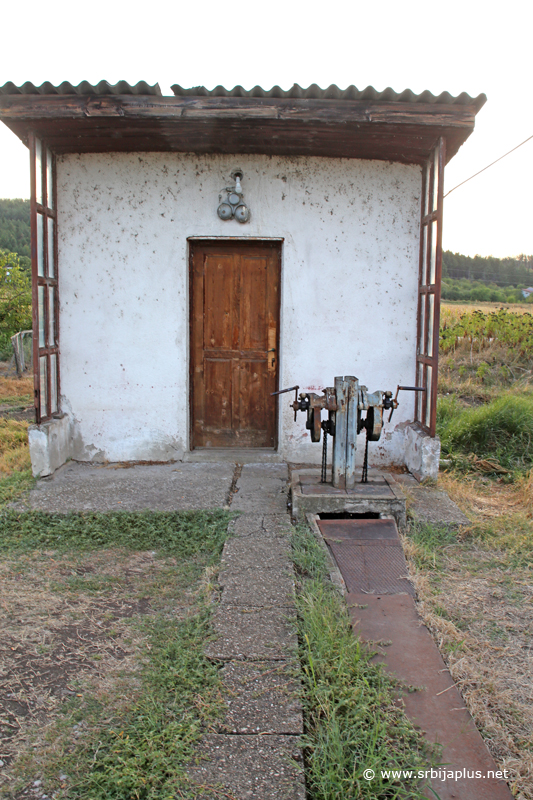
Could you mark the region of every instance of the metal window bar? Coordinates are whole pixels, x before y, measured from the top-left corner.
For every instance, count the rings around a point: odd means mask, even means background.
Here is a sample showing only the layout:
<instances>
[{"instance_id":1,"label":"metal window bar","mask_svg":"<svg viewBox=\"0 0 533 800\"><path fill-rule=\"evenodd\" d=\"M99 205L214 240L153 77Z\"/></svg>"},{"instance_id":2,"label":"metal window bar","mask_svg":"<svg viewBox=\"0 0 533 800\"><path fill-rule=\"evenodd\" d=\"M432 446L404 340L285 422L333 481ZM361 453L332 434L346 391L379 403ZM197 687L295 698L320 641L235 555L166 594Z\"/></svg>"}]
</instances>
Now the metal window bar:
<instances>
[{"instance_id":1,"label":"metal window bar","mask_svg":"<svg viewBox=\"0 0 533 800\"><path fill-rule=\"evenodd\" d=\"M446 140L441 137L422 172L422 190L421 209L418 298L416 375L418 384L424 387L427 391L417 393L415 404L415 419L422 428L432 436L435 436L437 399L441 280L442 272L442 237L444 170L446 155Z\"/></svg>"},{"instance_id":2,"label":"metal window bar","mask_svg":"<svg viewBox=\"0 0 533 800\"><path fill-rule=\"evenodd\" d=\"M37 424L49 420L54 414L59 413L58 399L60 395L59 372L59 316L58 261L55 157L47 147L45 143L32 134L29 141L30 152L31 209L32 300L34 393L35 417ZM37 159L40 152L40 165Z\"/></svg>"}]
</instances>

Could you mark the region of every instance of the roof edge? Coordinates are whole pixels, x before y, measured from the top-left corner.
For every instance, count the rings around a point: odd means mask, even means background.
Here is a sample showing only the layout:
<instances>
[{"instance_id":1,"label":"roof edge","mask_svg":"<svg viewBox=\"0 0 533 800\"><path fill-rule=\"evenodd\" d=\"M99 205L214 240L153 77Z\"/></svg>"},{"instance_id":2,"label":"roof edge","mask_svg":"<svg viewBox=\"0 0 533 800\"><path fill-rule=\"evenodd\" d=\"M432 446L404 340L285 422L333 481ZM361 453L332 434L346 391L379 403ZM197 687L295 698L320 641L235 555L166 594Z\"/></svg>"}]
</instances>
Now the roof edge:
<instances>
[{"instance_id":1,"label":"roof edge","mask_svg":"<svg viewBox=\"0 0 533 800\"><path fill-rule=\"evenodd\" d=\"M96 84L92 84L87 81L82 81L76 86L66 81L58 85L54 85L46 80L39 87L28 81L19 86L9 81L0 87L0 95L37 95L46 96L65 95L88 96L133 95L163 96L159 84L149 85L144 80L132 85L125 81L119 81L115 85L103 80Z\"/></svg>"},{"instance_id":2,"label":"roof edge","mask_svg":"<svg viewBox=\"0 0 533 800\"><path fill-rule=\"evenodd\" d=\"M210 90L203 86L199 86L186 89L177 84L173 84L171 88L175 96L186 97L232 97L274 99L305 99L347 101L362 101L408 103L421 103L433 105L450 105L473 106L476 113L482 108L488 97L483 93L474 98L465 92L453 97L449 92L443 92L438 96L426 90L418 95L408 89L399 93L388 87L380 92L370 85L361 91L352 84L344 90L333 84L324 90L315 83L304 89L296 83L289 90L283 90L277 84L267 91L258 85L247 91L240 84L229 90L218 84L214 89Z\"/></svg>"}]
</instances>

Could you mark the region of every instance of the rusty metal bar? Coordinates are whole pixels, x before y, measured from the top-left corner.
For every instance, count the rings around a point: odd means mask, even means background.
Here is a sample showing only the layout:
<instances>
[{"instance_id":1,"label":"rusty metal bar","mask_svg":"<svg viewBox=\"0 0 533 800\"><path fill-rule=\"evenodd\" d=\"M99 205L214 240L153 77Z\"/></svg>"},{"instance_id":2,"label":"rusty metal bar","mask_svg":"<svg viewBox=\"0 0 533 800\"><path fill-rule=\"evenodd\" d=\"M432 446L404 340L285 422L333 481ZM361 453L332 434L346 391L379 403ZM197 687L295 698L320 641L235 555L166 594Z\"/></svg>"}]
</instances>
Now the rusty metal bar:
<instances>
[{"instance_id":1,"label":"rusty metal bar","mask_svg":"<svg viewBox=\"0 0 533 800\"><path fill-rule=\"evenodd\" d=\"M39 344L38 338L39 332L38 299L37 228L36 177L36 154L35 135L31 133L29 139L30 163L30 202L31 248L32 294L32 323L33 333L32 337L33 355L34 395L35 421L39 425L40 419L40 377Z\"/></svg>"},{"instance_id":2,"label":"rusty metal bar","mask_svg":"<svg viewBox=\"0 0 533 800\"><path fill-rule=\"evenodd\" d=\"M420 382L427 390L415 399L415 419L431 436L435 436L438 374L438 356L440 321L440 301L442 270L442 234L444 170L446 155L446 141L442 136L435 147L431 159L422 172L422 191L420 236L417 332L416 383ZM431 284L431 251L435 235L435 269L434 282ZM433 311L432 328L430 331L430 300L433 296ZM430 334L433 342L429 353ZM420 381L420 368L422 368L422 381ZM424 250L424 235L427 246Z\"/></svg>"},{"instance_id":3,"label":"rusty metal bar","mask_svg":"<svg viewBox=\"0 0 533 800\"><path fill-rule=\"evenodd\" d=\"M437 234L435 280L435 291L433 329L433 363L431 393L430 428L430 435L435 437L436 429L439 347L441 286L442 274L442 239L443 217L444 179L444 171L446 159L446 139L442 136L439 141L438 167L437 208L438 215L437 220Z\"/></svg>"}]
</instances>

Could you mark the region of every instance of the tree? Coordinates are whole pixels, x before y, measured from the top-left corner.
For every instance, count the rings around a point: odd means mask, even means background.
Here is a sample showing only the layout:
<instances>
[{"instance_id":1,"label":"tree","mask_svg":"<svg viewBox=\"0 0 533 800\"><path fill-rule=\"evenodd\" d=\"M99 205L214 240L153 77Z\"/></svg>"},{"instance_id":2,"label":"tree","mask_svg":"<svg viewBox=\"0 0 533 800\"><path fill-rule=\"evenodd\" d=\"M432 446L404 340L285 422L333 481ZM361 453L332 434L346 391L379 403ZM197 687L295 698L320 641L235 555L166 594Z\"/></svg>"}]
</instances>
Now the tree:
<instances>
[{"instance_id":1,"label":"tree","mask_svg":"<svg viewBox=\"0 0 533 800\"><path fill-rule=\"evenodd\" d=\"M30 329L32 325L32 301L31 278L27 271L22 268L18 255L0 249L0 355L8 355L11 350L10 337L21 330Z\"/></svg>"}]
</instances>

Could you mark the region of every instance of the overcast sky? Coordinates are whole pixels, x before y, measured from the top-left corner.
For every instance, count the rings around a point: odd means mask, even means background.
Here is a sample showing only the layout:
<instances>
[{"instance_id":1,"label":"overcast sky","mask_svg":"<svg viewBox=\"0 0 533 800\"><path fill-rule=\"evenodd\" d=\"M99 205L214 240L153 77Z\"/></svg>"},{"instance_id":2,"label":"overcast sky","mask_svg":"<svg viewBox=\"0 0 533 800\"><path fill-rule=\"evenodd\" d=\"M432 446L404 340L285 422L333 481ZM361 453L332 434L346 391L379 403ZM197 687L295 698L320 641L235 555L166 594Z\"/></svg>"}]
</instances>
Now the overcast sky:
<instances>
[{"instance_id":1,"label":"overcast sky","mask_svg":"<svg viewBox=\"0 0 533 800\"><path fill-rule=\"evenodd\" d=\"M26 79L36 84L102 80L159 83L164 94L170 94L170 84L232 87L236 85L289 88L293 83L365 87L424 90L488 95L488 102L478 115L474 132L446 169L446 192L533 134L533 103L531 99L533 5L511 0L499 5L466 0L443 3L416 2L296 2L275 0L254 4L207 2L165 4L159 0L141 4L96 0L91 3L53 2L45 4L30 1L23 4L3 3L1 15L3 36L0 54L0 85L9 80L20 86ZM515 153L453 193L445 200L444 247L461 253L502 256L533 252L533 226L531 219L533 184L533 139ZM28 151L9 130L0 124L0 197L28 197Z\"/></svg>"}]
</instances>

